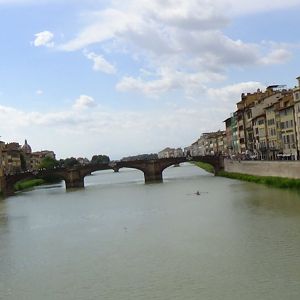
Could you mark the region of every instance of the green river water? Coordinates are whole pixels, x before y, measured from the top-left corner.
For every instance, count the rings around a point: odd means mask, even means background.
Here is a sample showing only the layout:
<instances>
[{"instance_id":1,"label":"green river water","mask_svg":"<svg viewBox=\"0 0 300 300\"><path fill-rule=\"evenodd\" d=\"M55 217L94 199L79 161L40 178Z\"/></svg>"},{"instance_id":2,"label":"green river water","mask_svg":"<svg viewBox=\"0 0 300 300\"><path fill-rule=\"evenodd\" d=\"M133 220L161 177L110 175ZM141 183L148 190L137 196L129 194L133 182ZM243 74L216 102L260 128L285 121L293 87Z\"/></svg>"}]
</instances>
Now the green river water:
<instances>
[{"instance_id":1,"label":"green river water","mask_svg":"<svg viewBox=\"0 0 300 300\"><path fill-rule=\"evenodd\" d=\"M300 299L300 194L294 191L284 190L213 176L190 164L184 164L180 167L171 167L164 171L164 183L145 185L141 171L125 169L117 173L106 171L95 173L85 179L86 189L65 192L64 184L40 187L0 201L0 300L38 300L113 299L117 300L152 299L171 300L182 299L223 299L273 299Z\"/></svg>"}]
</instances>

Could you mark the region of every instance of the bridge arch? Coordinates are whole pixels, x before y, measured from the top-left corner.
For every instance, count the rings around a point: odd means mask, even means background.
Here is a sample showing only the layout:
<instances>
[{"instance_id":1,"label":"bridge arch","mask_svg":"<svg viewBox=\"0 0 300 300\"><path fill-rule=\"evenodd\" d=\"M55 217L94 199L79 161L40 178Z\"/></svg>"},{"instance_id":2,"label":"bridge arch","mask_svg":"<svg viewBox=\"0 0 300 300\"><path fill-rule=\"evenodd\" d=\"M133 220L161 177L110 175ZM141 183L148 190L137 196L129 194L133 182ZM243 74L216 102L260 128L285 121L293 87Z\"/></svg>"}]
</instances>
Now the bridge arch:
<instances>
[{"instance_id":1,"label":"bridge arch","mask_svg":"<svg viewBox=\"0 0 300 300\"><path fill-rule=\"evenodd\" d=\"M19 173L11 175L5 175L3 179L2 185L1 187L4 195L6 196L10 196L14 194L15 193L15 189L14 188L16 183L17 183L24 180L35 179L46 179L50 177L65 181L67 187L68 176L67 178L65 171L64 173L64 170L58 169L51 169L49 170L41 170L33 172L27 172Z\"/></svg>"},{"instance_id":2,"label":"bridge arch","mask_svg":"<svg viewBox=\"0 0 300 300\"><path fill-rule=\"evenodd\" d=\"M84 178L88 175L96 171L107 170L111 169L114 170L118 170L122 168L130 168L142 171L144 174L145 183L162 182L163 178L162 171L173 165L179 164L183 162L201 161L213 165L215 170L215 174L221 169L223 168L223 161L222 157L212 156L195 156L190 158L185 157L169 158L149 160L121 161L112 164L108 163L98 164L92 164L84 166L78 166L71 169L61 168L47 170L43 170L33 173L21 173L14 175L9 175L5 176L1 184L2 185L2 189L6 195L13 194L13 185L18 181L28 178L44 178L47 176L56 176L65 181L66 189L84 187Z\"/></svg>"}]
</instances>

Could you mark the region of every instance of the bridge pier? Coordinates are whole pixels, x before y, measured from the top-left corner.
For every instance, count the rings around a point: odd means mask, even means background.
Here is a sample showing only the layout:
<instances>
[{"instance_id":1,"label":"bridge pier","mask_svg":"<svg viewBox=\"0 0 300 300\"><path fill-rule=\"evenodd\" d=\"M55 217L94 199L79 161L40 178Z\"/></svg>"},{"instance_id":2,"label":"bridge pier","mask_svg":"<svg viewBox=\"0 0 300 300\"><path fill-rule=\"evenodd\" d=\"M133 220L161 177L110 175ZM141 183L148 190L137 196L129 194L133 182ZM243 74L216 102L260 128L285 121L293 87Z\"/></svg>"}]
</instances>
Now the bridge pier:
<instances>
[{"instance_id":1,"label":"bridge pier","mask_svg":"<svg viewBox=\"0 0 300 300\"><path fill-rule=\"evenodd\" d=\"M14 186L12 185L7 185L5 189L2 191L4 192L2 192L5 197L7 197L15 195L15 193Z\"/></svg>"},{"instance_id":2,"label":"bridge pier","mask_svg":"<svg viewBox=\"0 0 300 300\"><path fill-rule=\"evenodd\" d=\"M154 172L156 173L148 172L144 172L144 175L145 183L158 183L163 182L162 172Z\"/></svg>"},{"instance_id":3,"label":"bridge pier","mask_svg":"<svg viewBox=\"0 0 300 300\"><path fill-rule=\"evenodd\" d=\"M73 170L69 171L65 179L66 189L77 188L84 188L84 176L81 176L80 171L76 170Z\"/></svg>"},{"instance_id":4,"label":"bridge pier","mask_svg":"<svg viewBox=\"0 0 300 300\"><path fill-rule=\"evenodd\" d=\"M162 170L161 165L153 162L149 162L146 167L143 171L144 173L145 183L156 183L163 182Z\"/></svg>"},{"instance_id":5,"label":"bridge pier","mask_svg":"<svg viewBox=\"0 0 300 300\"><path fill-rule=\"evenodd\" d=\"M6 197L13 196L15 193L14 189L14 185L9 183L9 181L8 183L4 176L2 177L0 177L0 191L4 197Z\"/></svg>"}]
</instances>

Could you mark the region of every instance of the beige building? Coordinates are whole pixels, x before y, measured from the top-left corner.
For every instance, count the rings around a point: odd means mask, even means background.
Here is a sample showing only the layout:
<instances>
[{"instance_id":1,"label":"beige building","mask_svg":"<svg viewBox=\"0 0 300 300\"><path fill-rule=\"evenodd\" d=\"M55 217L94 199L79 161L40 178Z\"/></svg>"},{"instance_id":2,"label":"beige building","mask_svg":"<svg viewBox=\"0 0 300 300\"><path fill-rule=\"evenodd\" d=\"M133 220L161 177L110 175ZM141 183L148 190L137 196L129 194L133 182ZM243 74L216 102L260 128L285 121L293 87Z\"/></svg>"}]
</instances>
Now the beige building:
<instances>
[{"instance_id":1,"label":"beige building","mask_svg":"<svg viewBox=\"0 0 300 300\"><path fill-rule=\"evenodd\" d=\"M203 133L199 139L190 146L185 148L185 155L189 154L193 156L214 155L223 154L223 155L227 154L227 143L226 132L224 131L220 131L215 132Z\"/></svg>"},{"instance_id":2,"label":"beige building","mask_svg":"<svg viewBox=\"0 0 300 300\"><path fill-rule=\"evenodd\" d=\"M296 141L298 153L297 158L300 159L299 153L300 149L300 75L297 79L298 83L298 87L297 85L293 90L294 107L295 121L296 137L297 141Z\"/></svg>"},{"instance_id":3,"label":"beige building","mask_svg":"<svg viewBox=\"0 0 300 300\"><path fill-rule=\"evenodd\" d=\"M24 171L28 171L37 170L42 160L46 157L50 157L55 159L55 153L52 151L45 150L37 152L32 152L30 145L27 143L27 139L22 147L16 142L6 144L0 141L0 174L13 174Z\"/></svg>"},{"instance_id":4,"label":"beige building","mask_svg":"<svg viewBox=\"0 0 300 300\"><path fill-rule=\"evenodd\" d=\"M243 116L244 120L245 132L246 148L252 148L248 146L248 141L253 141L253 128L252 119L257 117L264 113L265 108L272 104L277 102L280 97L281 93L285 91L285 85L272 85L267 87L265 91L261 91L260 89L253 93L242 94L241 100L237 105L238 110L243 108Z\"/></svg>"},{"instance_id":5,"label":"beige building","mask_svg":"<svg viewBox=\"0 0 300 300\"><path fill-rule=\"evenodd\" d=\"M235 146L236 150L234 151L240 154L244 154L253 153L255 149L255 144L253 126L253 119L254 119L264 113L264 109L268 104L268 103L274 101L269 98L277 94L278 94L281 86L275 85L267 87L264 92L259 89L253 93L242 93L241 100L237 104L236 119L236 123L237 128L236 133L236 137L233 136L233 143L236 138Z\"/></svg>"},{"instance_id":6,"label":"beige building","mask_svg":"<svg viewBox=\"0 0 300 300\"><path fill-rule=\"evenodd\" d=\"M56 156L54 152L53 151L45 150L41 150L43 151L32 152L31 155L31 159L30 163L31 167L31 170L38 170L41 163L44 158L49 157L55 159Z\"/></svg>"},{"instance_id":7,"label":"beige building","mask_svg":"<svg viewBox=\"0 0 300 300\"><path fill-rule=\"evenodd\" d=\"M279 111L280 103L278 102L269 106L265 109L266 113L267 132L268 136L268 159L270 160L274 160L278 159L280 154L282 154L281 130L280 127L280 116Z\"/></svg>"},{"instance_id":8,"label":"beige building","mask_svg":"<svg viewBox=\"0 0 300 300\"><path fill-rule=\"evenodd\" d=\"M6 174L14 174L22 171L21 164L21 154L20 156L21 150L20 151L21 147L18 143L13 142L5 145L2 150L2 159L3 173Z\"/></svg>"},{"instance_id":9,"label":"beige building","mask_svg":"<svg viewBox=\"0 0 300 300\"><path fill-rule=\"evenodd\" d=\"M280 106L279 110L280 120L281 138L282 146L282 154L283 158L295 160L298 160L297 145L296 128L295 124L294 101L293 95L294 94L290 93L285 95L280 100Z\"/></svg>"},{"instance_id":10,"label":"beige building","mask_svg":"<svg viewBox=\"0 0 300 300\"><path fill-rule=\"evenodd\" d=\"M158 158L167 158L176 157L180 157L184 156L183 151L181 148L176 148L178 149L172 148L166 147L168 148L163 149L162 151L158 152Z\"/></svg>"},{"instance_id":11,"label":"beige building","mask_svg":"<svg viewBox=\"0 0 300 300\"><path fill-rule=\"evenodd\" d=\"M2 177L4 173L4 160L3 156L2 151L4 148L5 147L5 143L2 141L0 141L0 177Z\"/></svg>"},{"instance_id":12,"label":"beige building","mask_svg":"<svg viewBox=\"0 0 300 300\"><path fill-rule=\"evenodd\" d=\"M266 115L265 113L261 114L252 119L253 125L254 143L254 147L253 152L257 159L259 159L263 160L267 159L267 142L268 144L267 136Z\"/></svg>"}]
</instances>

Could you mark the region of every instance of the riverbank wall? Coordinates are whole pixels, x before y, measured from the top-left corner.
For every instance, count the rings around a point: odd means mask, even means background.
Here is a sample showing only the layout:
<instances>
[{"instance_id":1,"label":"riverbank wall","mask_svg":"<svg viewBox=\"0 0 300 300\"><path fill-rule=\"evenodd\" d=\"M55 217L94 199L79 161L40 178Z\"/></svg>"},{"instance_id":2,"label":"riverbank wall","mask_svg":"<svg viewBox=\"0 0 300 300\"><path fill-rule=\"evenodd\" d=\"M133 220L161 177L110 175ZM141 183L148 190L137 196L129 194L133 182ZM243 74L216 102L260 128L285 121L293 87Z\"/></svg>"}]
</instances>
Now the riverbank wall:
<instances>
[{"instance_id":1,"label":"riverbank wall","mask_svg":"<svg viewBox=\"0 0 300 300\"><path fill-rule=\"evenodd\" d=\"M259 176L269 176L287 178L300 179L300 161L239 161L235 160L225 159L224 162L224 172L238 173Z\"/></svg>"}]
</instances>

